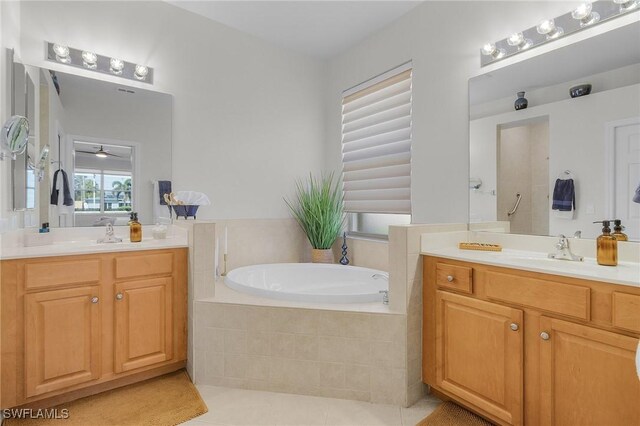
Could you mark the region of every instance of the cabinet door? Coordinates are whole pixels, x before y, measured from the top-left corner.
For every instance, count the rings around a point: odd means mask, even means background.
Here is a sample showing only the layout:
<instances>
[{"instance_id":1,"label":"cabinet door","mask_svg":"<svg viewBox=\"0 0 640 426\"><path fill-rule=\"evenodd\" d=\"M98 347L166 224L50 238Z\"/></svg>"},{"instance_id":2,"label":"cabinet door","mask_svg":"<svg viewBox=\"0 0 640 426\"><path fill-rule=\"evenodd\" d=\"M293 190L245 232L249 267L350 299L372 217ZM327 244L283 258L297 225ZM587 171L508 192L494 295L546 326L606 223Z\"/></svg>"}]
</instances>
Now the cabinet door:
<instances>
[{"instance_id":1,"label":"cabinet door","mask_svg":"<svg viewBox=\"0 0 640 426\"><path fill-rule=\"evenodd\" d=\"M443 389L509 424L522 424L523 398L523 352L522 311L499 305L441 291L436 291L436 367L437 385Z\"/></svg>"},{"instance_id":2,"label":"cabinet door","mask_svg":"<svg viewBox=\"0 0 640 426\"><path fill-rule=\"evenodd\" d=\"M26 398L97 379L100 375L100 337L101 339L98 287L88 286L77 288L33 293L25 295L25 376Z\"/></svg>"},{"instance_id":3,"label":"cabinet door","mask_svg":"<svg viewBox=\"0 0 640 426\"><path fill-rule=\"evenodd\" d=\"M172 278L161 278L121 282L116 284L115 307L115 363L114 368L116 373L123 372L172 359Z\"/></svg>"},{"instance_id":4,"label":"cabinet door","mask_svg":"<svg viewBox=\"0 0 640 426\"><path fill-rule=\"evenodd\" d=\"M640 381L637 375L634 362L638 339L612 333L560 320L542 317L540 324L540 381L541 419L543 424L554 425L640 425Z\"/></svg>"}]
</instances>

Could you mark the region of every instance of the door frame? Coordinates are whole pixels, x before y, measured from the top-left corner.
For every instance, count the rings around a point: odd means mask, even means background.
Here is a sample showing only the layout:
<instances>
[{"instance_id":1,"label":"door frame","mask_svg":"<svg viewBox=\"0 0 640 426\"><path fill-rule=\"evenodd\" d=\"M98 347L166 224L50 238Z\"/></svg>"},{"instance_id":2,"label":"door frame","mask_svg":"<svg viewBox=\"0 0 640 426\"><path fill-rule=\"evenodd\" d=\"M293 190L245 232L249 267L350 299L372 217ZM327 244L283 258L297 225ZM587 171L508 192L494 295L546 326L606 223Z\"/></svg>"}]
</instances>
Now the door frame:
<instances>
[{"instance_id":1,"label":"door frame","mask_svg":"<svg viewBox=\"0 0 640 426\"><path fill-rule=\"evenodd\" d=\"M603 209L605 217L613 217L615 206L615 156L615 132L617 128L636 124L640 125L640 116L635 116L624 119L612 121L605 123L604 154L605 190L605 204Z\"/></svg>"}]
</instances>

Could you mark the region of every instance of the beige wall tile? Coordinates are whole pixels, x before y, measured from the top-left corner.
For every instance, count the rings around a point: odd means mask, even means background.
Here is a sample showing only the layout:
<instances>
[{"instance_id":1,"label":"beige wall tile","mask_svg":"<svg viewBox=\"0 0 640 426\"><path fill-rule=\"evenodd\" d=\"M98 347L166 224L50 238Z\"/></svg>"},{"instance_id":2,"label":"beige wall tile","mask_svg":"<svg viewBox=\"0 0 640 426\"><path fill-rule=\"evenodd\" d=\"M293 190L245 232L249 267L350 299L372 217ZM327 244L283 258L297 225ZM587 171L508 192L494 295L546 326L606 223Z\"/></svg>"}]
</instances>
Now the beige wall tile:
<instances>
[{"instance_id":1,"label":"beige wall tile","mask_svg":"<svg viewBox=\"0 0 640 426\"><path fill-rule=\"evenodd\" d=\"M260 331L249 330L247 333L247 353L250 355L262 355L267 356L271 354L270 347L270 335L268 332Z\"/></svg>"},{"instance_id":2,"label":"beige wall tile","mask_svg":"<svg viewBox=\"0 0 640 426\"><path fill-rule=\"evenodd\" d=\"M318 337L314 335L295 335L295 343L294 354L295 358L299 359L308 360L318 360Z\"/></svg>"},{"instance_id":3,"label":"beige wall tile","mask_svg":"<svg viewBox=\"0 0 640 426\"><path fill-rule=\"evenodd\" d=\"M362 339L349 338L344 340L344 361L348 363L366 364L370 363L371 355L371 341Z\"/></svg>"},{"instance_id":4,"label":"beige wall tile","mask_svg":"<svg viewBox=\"0 0 640 426\"><path fill-rule=\"evenodd\" d=\"M267 382L269 378L269 357L265 356L249 356L245 359L247 359L245 376L247 379Z\"/></svg>"},{"instance_id":5,"label":"beige wall tile","mask_svg":"<svg viewBox=\"0 0 640 426\"><path fill-rule=\"evenodd\" d=\"M390 314L392 315L371 315L370 321L371 333L371 340L378 340L400 342L404 341L406 334L405 325L406 315Z\"/></svg>"},{"instance_id":6,"label":"beige wall tile","mask_svg":"<svg viewBox=\"0 0 640 426\"><path fill-rule=\"evenodd\" d=\"M367 365L362 365L346 364L346 388L351 390L370 391L370 383L371 367Z\"/></svg>"},{"instance_id":7,"label":"beige wall tile","mask_svg":"<svg viewBox=\"0 0 640 426\"><path fill-rule=\"evenodd\" d=\"M303 309L274 309L270 311L270 331L289 333L314 334L317 334L317 317L315 311Z\"/></svg>"},{"instance_id":8,"label":"beige wall tile","mask_svg":"<svg viewBox=\"0 0 640 426\"><path fill-rule=\"evenodd\" d=\"M270 312L272 308L255 306L247 307L246 312L246 321L248 330L261 331L269 331L269 326Z\"/></svg>"},{"instance_id":9,"label":"beige wall tile","mask_svg":"<svg viewBox=\"0 0 640 426\"><path fill-rule=\"evenodd\" d=\"M344 388L346 383L345 372L345 364L341 363L335 363L319 362L318 365L319 370L320 382L319 383L320 387L339 388Z\"/></svg>"},{"instance_id":10,"label":"beige wall tile","mask_svg":"<svg viewBox=\"0 0 640 426\"><path fill-rule=\"evenodd\" d=\"M295 350L295 335L291 334L283 333L270 333L270 355L272 356L286 358L294 358Z\"/></svg>"},{"instance_id":11,"label":"beige wall tile","mask_svg":"<svg viewBox=\"0 0 640 426\"><path fill-rule=\"evenodd\" d=\"M246 371L248 367L248 356L244 355L232 354L224 354L224 377L229 378L245 378Z\"/></svg>"},{"instance_id":12,"label":"beige wall tile","mask_svg":"<svg viewBox=\"0 0 640 426\"><path fill-rule=\"evenodd\" d=\"M340 337L318 336L318 361L339 362L345 362L346 344L346 339Z\"/></svg>"},{"instance_id":13,"label":"beige wall tile","mask_svg":"<svg viewBox=\"0 0 640 426\"><path fill-rule=\"evenodd\" d=\"M247 354L247 332L243 330L227 329L224 332L224 350L225 354Z\"/></svg>"}]
</instances>

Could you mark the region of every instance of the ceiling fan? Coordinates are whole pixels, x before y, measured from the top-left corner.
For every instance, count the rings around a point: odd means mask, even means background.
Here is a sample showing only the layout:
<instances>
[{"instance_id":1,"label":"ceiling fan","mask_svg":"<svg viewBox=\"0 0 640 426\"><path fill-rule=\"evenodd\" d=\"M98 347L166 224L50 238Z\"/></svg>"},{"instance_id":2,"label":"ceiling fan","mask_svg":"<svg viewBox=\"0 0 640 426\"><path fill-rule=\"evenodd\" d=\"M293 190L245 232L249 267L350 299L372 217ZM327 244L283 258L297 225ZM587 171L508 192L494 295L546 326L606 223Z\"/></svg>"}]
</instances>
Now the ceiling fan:
<instances>
[{"instance_id":1,"label":"ceiling fan","mask_svg":"<svg viewBox=\"0 0 640 426\"><path fill-rule=\"evenodd\" d=\"M88 151L76 150L76 152L91 154L95 155L95 156L100 158L115 157L122 158L122 157L118 155L112 154L105 150L104 149L102 145L101 144L98 150L98 147L93 147L97 149L96 151Z\"/></svg>"}]
</instances>

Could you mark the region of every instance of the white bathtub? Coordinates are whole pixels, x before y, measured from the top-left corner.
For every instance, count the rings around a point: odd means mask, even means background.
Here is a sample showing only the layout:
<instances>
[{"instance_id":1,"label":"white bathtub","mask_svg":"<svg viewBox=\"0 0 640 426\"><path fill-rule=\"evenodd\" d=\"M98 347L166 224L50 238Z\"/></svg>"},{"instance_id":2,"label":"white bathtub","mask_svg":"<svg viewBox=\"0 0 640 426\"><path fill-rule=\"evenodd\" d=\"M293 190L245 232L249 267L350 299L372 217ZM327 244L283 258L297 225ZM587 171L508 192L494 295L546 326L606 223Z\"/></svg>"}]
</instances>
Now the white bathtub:
<instances>
[{"instance_id":1,"label":"white bathtub","mask_svg":"<svg viewBox=\"0 0 640 426\"><path fill-rule=\"evenodd\" d=\"M381 290L388 290L388 279L380 277L374 278L374 274L382 274L387 277L386 272L367 268L329 264L296 263L270 264L255 265L237 268L229 272L225 278L225 284L232 289L242 292L269 298L303 302L338 303L355 303L382 302Z\"/></svg>"}]
</instances>

